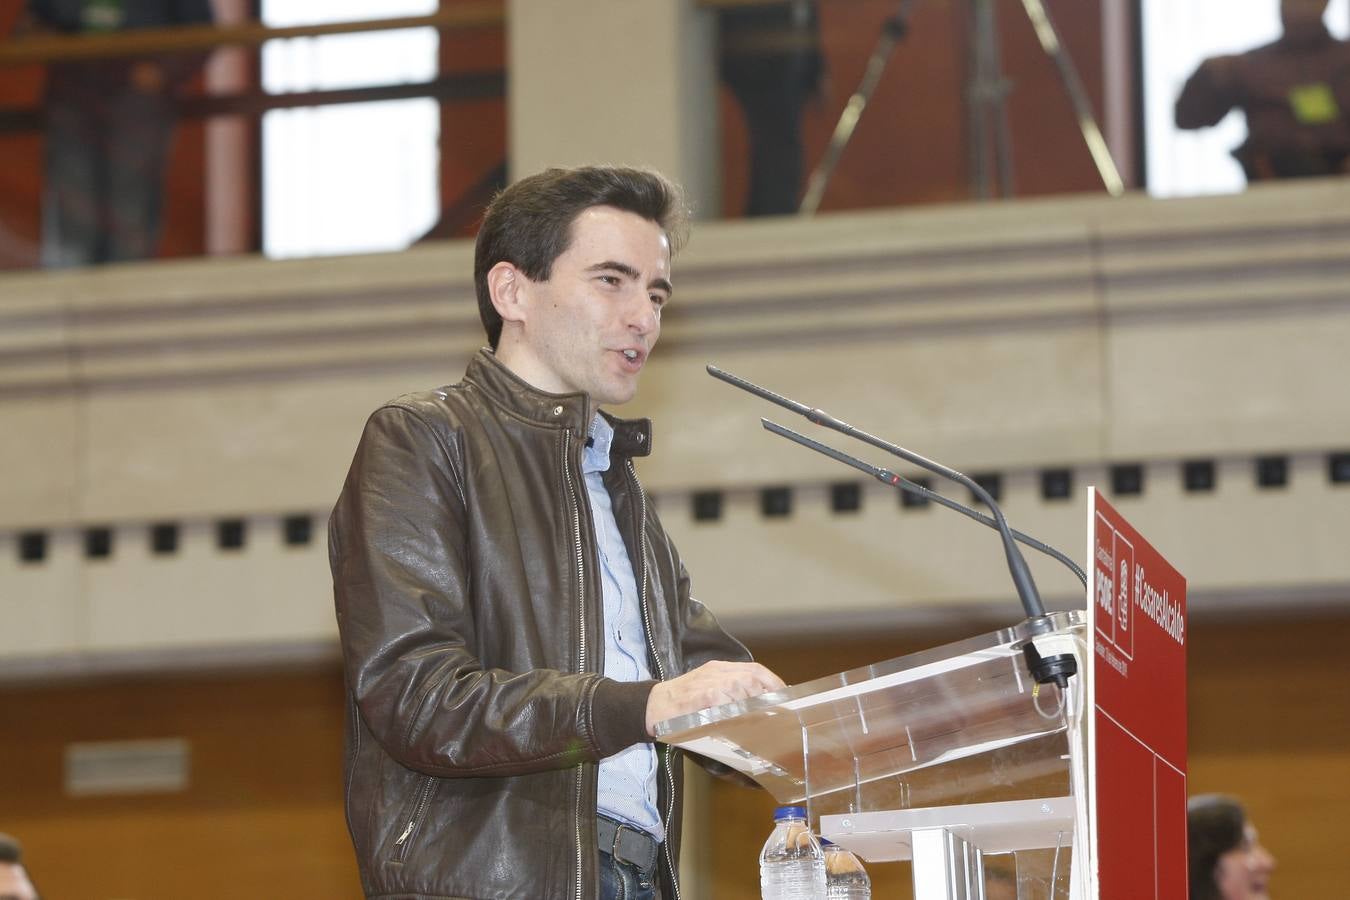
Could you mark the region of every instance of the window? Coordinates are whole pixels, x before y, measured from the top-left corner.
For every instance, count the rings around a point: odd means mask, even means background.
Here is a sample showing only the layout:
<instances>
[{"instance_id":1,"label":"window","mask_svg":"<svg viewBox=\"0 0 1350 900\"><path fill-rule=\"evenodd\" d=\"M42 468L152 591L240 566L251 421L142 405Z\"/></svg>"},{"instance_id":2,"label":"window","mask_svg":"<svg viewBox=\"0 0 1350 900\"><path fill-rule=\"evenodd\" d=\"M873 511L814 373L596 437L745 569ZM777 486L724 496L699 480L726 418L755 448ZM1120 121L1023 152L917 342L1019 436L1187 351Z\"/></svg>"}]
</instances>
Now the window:
<instances>
[{"instance_id":1,"label":"window","mask_svg":"<svg viewBox=\"0 0 1350 900\"><path fill-rule=\"evenodd\" d=\"M312 540L313 520L311 516L306 514L296 514L285 517L283 521L283 529L284 543L288 546L301 546L309 544Z\"/></svg>"},{"instance_id":2,"label":"window","mask_svg":"<svg viewBox=\"0 0 1350 900\"><path fill-rule=\"evenodd\" d=\"M1072 494L1073 476L1072 470L1068 468L1043 469L1040 475L1042 498L1049 501L1061 501L1070 499Z\"/></svg>"},{"instance_id":3,"label":"window","mask_svg":"<svg viewBox=\"0 0 1350 900\"><path fill-rule=\"evenodd\" d=\"M861 486L857 483L850 482L832 484L830 488L831 502L831 510L837 513L848 512L857 512L861 510L862 500Z\"/></svg>"},{"instance_id":4,"label":"window","mask_svg":"<svg viewBox=\"0 0 1350 900\"><path fill-rule=\"evenodd\" d=\"M790 488L783 486L765 488L761 490L761 514L768 518L780 518L790 516L792 507L792 493Z\"/></svg>"},{"instance_id":5,"label":"window","mask_svg":"<svg viewBox=\"0 0 1350 900\"><path fill-rule=\"evenodd\" d=\"M692 494L693 517L695 521L716 521L720 519L722 514L722 493L718 491L699 491Z\"/></svg>"},{"instance_id":6,"label":"window","mask_svg":"<svg viewBox=\"0 0 1350 900\"><path fill-rule=\"evenodd\" d=\"M179 527L173 523L161 523L151 526L150 533L151 550L154 555L169 555L177 552L179 543Z\"/></svg>"},{"instance_id":7,"label":"window","mask_svg":"<svg viewBox=\"0 0 1350 900\"><path fill-rule=\"evenodd\" d=\"M263 117L263 250L272 258L402 250L433 225L439 213L438 149L440 112L436 100L425 98L268 111ZM433 81L438 73L438 35L434 29L424 28L269 41L262 49L263 89L274 94ZM263 23L275 27L432 14L437 10L437 0L329 0L321 5L304 0L262 0Z\"/></svg>"},{"instance_id":8,"label":"window","mask_svg":"<svg viewBox=\"0 0 1350 900\"><path fill-rule=\"evenodd\" d=\"M217 546L223 550L237 551L244 548L246 536L246 522L241 519L227 519L216 522Z\"/></svg>"}]
</instances>

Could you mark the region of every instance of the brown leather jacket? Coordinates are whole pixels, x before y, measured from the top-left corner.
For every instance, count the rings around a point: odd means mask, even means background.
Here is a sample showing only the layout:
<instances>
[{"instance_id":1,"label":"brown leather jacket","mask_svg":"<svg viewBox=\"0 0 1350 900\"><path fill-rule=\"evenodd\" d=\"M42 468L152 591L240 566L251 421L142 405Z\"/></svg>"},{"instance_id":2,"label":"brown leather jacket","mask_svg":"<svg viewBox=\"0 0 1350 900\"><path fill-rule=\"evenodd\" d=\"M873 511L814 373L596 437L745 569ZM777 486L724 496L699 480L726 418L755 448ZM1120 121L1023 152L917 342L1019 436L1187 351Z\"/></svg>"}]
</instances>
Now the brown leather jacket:
<instances>
[{"instance_id":1,"label":"brown leather jacket","mask_svg":"<svg viewBox=\"0 0 1350 900\"><path fill-rule=\"evenodd\" d=\"M371 415L329 524L330 558L349 698L345 777L347 816L366 894L373 897L592 899L598 890L595 832L597 761L646 738L644 708L653 683L619 683L603 677L602 601L593 527L580 467L587 422L585 396L543 394L520 380L483 350L457 385L398 398ZM649 421L611 420L616 428L605 482L637 577L653 672L666 680L714 659L749 659L748 654L690 594L687 574L637 480L630 458L650 452ZM677 897L681 767L677 750L661 747L658 800L668 834L660 865L666 900Z\"/></svg>"}]
</instances>

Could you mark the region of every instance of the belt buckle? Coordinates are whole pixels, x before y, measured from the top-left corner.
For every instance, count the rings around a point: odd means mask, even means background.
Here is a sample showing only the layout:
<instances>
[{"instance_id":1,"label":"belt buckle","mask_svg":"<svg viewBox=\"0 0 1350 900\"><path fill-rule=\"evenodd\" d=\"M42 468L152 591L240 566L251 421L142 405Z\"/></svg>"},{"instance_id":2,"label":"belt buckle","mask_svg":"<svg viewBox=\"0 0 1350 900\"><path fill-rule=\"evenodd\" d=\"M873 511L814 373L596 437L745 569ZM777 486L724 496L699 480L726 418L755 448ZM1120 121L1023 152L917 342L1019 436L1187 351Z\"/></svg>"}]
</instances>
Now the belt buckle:
<instances>
[{"instance_id":1,"label":"belt buckle","mask_svg":"<svg viewBox=\"0 0 1350 900\"><path fill-rule=\"evenodd\" d=\"M639 845L643 850L647 850L651 839L644 831L621 821L616 821L613 844L610 849L610 854L614 859L623 861L644 869L650 866L653 861L645 857L649 854L644 853L642 859L637 859L630 856L621 848L622 835L625 829L633 833Z\"/></svg>"},{"instance_id":2,"label":"belt buckle","mask_svg":"<svg viewBox=\"0 0 1350 900\"><path fill-rule=\"evenodd\" d=\"M636 863L637 861L629 859L626 854L622 852L620 844L623 831L626 827L631 831L637 831L633 828L622 821L616 821L616 824L613 843L610 849L611 856L616 859L631 863Z\"/></svg>"},{"instance_id":3,"label":"belt buckle","mask_svg":"<svg viewBox=\"0 0 1350 900\"><path fill-rule=\"evenodd\" d=\"M624 834L624 827L633 832L633 837L637 837L637 829L625 822L619 822L614 827L614 846L610 848L610 855L618 860L639 866L648 864L643 860L632 860L624 850L621 845Z\"/></svg>"}]
</instances>

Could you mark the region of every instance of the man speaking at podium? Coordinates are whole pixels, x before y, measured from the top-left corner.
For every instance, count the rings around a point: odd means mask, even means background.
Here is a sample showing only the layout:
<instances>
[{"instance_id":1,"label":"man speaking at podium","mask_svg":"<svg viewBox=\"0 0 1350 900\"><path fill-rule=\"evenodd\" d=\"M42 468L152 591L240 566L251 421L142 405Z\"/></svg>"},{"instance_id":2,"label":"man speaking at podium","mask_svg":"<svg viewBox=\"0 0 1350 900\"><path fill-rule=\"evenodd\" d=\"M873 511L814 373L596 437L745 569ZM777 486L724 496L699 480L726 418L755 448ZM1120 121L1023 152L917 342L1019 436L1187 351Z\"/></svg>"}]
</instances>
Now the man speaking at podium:
<instances>
[{"instance_id":1,"label":"man speaking at podium","mask_svg":"<svg viewBox=\"0 0 1350 900\"><path fill-rule=\"evenodd\" d=\"M365 892L371 896L497 898L677 897L681 769L678 751L651 743L657 721L783 687L691 596L688 576L636 478L632 460L651 451L650 422L617 418L599 408L629 401L660 332L661 314L673 291L670 259L684 225L680 192L655 172L597 167L543 172L508 187L490 205L476 241L474 285L490 348L478 351L459 384L394 399L370 416L330 523L330 555L349 700L345 805Z\"/></svg>"}]
</instances>

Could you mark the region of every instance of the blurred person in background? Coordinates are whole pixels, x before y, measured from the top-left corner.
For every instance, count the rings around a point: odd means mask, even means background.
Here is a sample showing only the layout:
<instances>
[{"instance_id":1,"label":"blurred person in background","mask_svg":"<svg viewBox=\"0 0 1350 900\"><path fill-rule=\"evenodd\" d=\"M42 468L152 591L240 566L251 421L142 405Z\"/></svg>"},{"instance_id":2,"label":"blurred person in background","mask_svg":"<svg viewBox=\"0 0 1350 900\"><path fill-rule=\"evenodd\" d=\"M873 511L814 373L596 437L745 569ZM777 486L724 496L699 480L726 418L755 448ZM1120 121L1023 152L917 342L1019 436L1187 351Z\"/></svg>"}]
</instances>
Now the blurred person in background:
<instances>
[{"instance_id":1,"label":"blurred person in background","mask_svg":"<svg viewBox=\"0 0 1350 900\"><path fill-rule=\"evenodd\" d=\"M53 62L49 65L45 99L45 159L42 256L44 266L67 267L155 257L160 237L164 174L175 122L175 93L194 77L206 60L206 53L177 53L152 58L114 57ZM212 24L214 19L209 0L28 0L24 31L76 35L89 35L135 29Z\"/></svg>"},{"instance_id":2,"label":"blurred person in background","mask_svg":"<svg viewBox=\"0 0 1350 900\"><path fill-rule=\"evenodd\" d=\"M6 834L0 833L0 900L38 900L39 896L22 863L22 851L18 841Z\"/></svg>"},{"instance_id":3,"label":"blurred person in background","mask_svg":"<svg viewBox=\"0 0 1350 900\"><path fill-rule=\"evenodd\" d=\"M1176 126L1188 130L1214 126L1234 108L1244 111L1248 127L1248 139L1232 153L1242 165L1249 181L1274 178L1325 176L1350 172L1350 44L1330 35L1323 20L1329 0L1281 0L1282 35L1276 42L1240 54L1215 57L1204 61L1186 83L1175 105Z\"/></svg>"},{"instance_id":4,"label":"blurred person in background","mask_svg":"<svg viewBox=\"0 0 1350 900\"><path fill-rule=\"evenodd\" d=\"M801 134L803 108L810 99L820 93L823 69L816 4L807 0L769 1L726 7L719 12L721 76L743 110L750 144L749 189L745 214L751 216L792 214L797 211L804 173L804 153Z\"/></svg>"},{"instance_id":5,"label":"blurred person in background","mask_svg":"<svg viewBox=\"0 0 1350 900\"><path fill-rule=\"evenodd\" d=\"M1248 821L1244 808L1236 799L1227 796L1210 794L1193 797L1188 804L1188 840L1190 900L1269 900L1269 880L1275 866L1275 859L1259 842L1255 827Z\"/></svg>"}]
</instances>

